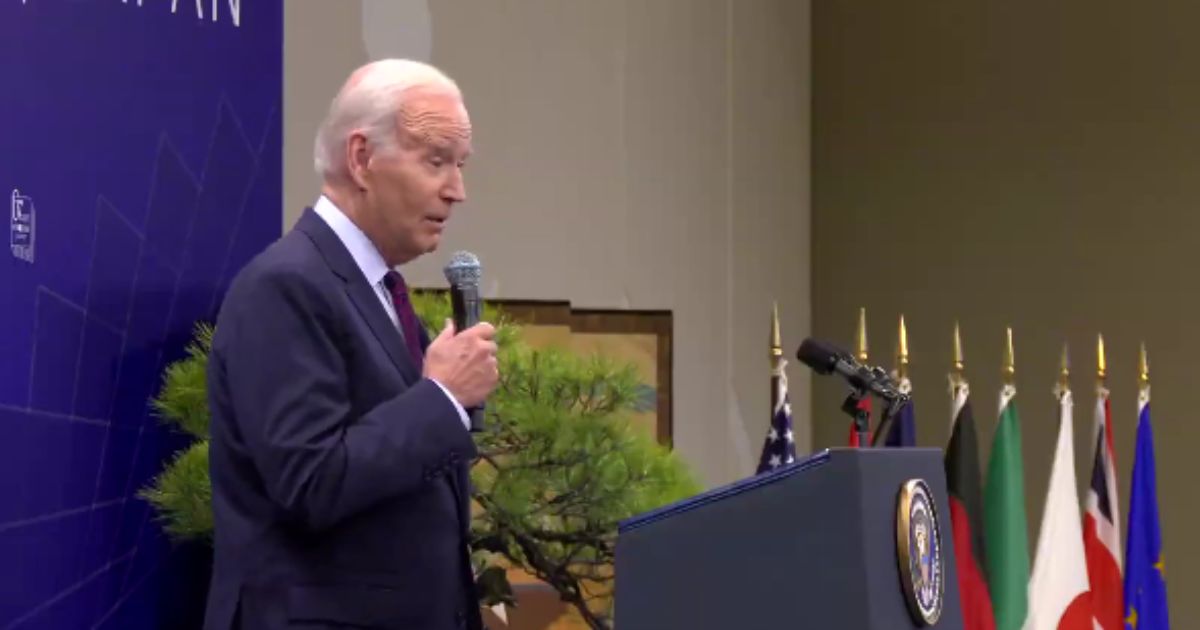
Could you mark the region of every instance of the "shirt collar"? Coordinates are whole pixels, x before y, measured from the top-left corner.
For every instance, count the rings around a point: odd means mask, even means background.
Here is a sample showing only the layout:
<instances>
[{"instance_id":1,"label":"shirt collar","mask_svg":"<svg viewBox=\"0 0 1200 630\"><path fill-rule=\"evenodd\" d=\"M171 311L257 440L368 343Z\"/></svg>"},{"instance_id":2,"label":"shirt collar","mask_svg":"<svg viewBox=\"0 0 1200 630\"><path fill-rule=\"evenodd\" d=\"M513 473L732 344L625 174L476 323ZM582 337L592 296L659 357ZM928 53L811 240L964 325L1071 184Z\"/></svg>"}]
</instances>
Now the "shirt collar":
<instances>
[{"instance_id":1,"label":"shirt collar","mask_svg":"<svg viewBox=\"0 0 1200 630\"><path fill-rule=\"evenodd\" d=\"M356 225L330 200L322 194L313 207L314 212L326 222L349 252L370 285L374 286L381 282L390 269L376 247L362 230Z\"/></svg>"}]
</instances>

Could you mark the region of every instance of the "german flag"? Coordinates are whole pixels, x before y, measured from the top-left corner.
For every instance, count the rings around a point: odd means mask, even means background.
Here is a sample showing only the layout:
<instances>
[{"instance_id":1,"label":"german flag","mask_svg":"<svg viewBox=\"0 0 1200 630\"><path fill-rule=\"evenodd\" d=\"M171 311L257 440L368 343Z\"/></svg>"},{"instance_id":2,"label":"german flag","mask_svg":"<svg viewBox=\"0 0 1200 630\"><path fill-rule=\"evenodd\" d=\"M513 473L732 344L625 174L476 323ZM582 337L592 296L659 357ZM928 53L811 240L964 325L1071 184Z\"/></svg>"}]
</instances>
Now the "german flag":
<instances>
[{"instance_id":1,"label":"german flag","mask_svg":"<svg viewBox=\"0 0 1200 630\"><path fill-rule=\"evenodd\" d=\"M959 328L955 326L955 371L951 375L952 385L952 431L944 462L950 502L950 508L964 630L996 630L989 590L984 572L981 477L975 424L969 398L969 388L964 372Z\"/></svg>"}]
</instances>

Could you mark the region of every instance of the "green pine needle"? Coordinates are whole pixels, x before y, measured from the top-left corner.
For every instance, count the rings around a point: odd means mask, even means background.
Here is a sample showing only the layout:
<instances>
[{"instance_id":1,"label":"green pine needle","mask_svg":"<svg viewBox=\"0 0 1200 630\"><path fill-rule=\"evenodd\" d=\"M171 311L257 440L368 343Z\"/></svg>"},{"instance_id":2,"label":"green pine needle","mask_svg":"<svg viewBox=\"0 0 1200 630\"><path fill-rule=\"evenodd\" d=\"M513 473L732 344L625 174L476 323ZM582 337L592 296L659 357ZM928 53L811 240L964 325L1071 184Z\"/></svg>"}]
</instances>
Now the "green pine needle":
<instances>
[{"instance_id":1,"label":"green pine needle","mask_svg":"<svg viewBox=\"0 0 1200 630\"><path fill-rule=\"evenodd\" d=\"M208 458L209 444L208 440L200 440L177 455L153 481L152 485L140 491L137 495L154 506L166 532L177 540L201 539L210 541L213 533L213 521L211 505L211 489Z\"/></svg>"}]
</instances>

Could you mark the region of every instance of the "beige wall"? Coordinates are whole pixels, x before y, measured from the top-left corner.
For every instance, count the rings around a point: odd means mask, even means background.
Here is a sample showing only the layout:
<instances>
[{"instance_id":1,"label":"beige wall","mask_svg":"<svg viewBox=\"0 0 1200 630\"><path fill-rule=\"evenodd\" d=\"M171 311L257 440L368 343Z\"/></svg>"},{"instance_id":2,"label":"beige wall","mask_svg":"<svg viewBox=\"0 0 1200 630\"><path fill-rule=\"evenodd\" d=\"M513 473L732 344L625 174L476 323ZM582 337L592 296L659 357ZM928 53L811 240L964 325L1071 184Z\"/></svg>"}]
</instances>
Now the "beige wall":
<instances>
[{"instance_id":1,"label":"beige wall","mask_svg":"<svg viewBox=\"0 0 1200 630\"><path fill-rule=\"evenodd\" d=\"M678 0L587 2L548 0L398 2L289 0L286 14L285 227L289 227L318 189L311 167L312 136L330 97L349 70L368 59L368 44L376 54L424 55L455 77L463 88L474 123L476 153L468 170L468 203L459 209L442 249L410 270L417 285L445 286L440 269L450 251L466 247L482 258L488 297L571 300L575 306L673 310L675 318L675 445L709 485L752 475L769 420L768 324L771 300L778 299L785 345L793 350L809 329L808 1L788 0ZM808 373L795 365L788 367L793 401L808 401ZM808 405L795 404L799 448L807 449ZM378 26L402 12L394 42ZM364 45L363 13L371 25Z\"/></svg>"},{"instance_id":2,"label":"beige wall","mask_svg":"<svg viewBox=\"0 0 1200 630\"><path fill-rule=\"evenodd\" d=\"M995 425L1004 326L1014 326L1031 551L1036 543L1056 426L1051 391L1061 344L1069 341L1074 361L1076 454L1080 488L1090 477L1095 334L1104 332L1108 344L1123 533L1134 447L1137 344L1144 339L1150 352L1162 521L1173 622L1184 628L1200 617L1200 600L1187 596L1200 586L1200 541L1191 532L1196 517L1194 457L1200 426L1193 422L1195 359L1200 350L1193 260L1200 228L1200 84L1195 79L1200 43L1194 36L1200 5L1189 3L1114 5L1075 0L1055 3L833 2L813 3L813 275L814 333L849 343L858 306L867 306L875 359L890 364L897 313L905 313L911 338L920 443L943 446L948 432L947 374L954 318L961 320L984 457ZM840 389L825 381L814 383L814 440L817 447L843 443L846 426L836 409Z\"/></svg>"}]
</instances>

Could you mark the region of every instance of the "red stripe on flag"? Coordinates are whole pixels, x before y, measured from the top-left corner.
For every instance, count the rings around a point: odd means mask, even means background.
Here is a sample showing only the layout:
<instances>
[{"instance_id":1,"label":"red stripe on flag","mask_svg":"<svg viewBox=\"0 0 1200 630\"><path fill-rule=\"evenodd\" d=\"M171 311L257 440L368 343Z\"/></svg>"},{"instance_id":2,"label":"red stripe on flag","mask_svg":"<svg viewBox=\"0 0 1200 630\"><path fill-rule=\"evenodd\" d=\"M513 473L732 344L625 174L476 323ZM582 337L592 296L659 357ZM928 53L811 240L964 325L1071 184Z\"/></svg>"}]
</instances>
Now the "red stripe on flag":
<instances>
[{"instance_id":1,"label":"red stripe on flag","mask_svg":"<svg viewBox=\"0 0 1200 630\"><path fill-rule=\"evenodd\" d=\"M964 630L995 630L994 614L987 585L972 549L972 538L970 524L965 507L958 497L950 496L950 512L952 524L953 536Z\"/></svg>"},{"instance_id":2,"label":"red stripe on flag","mask_svg":"<svg viewBox=\"0 0 1200 630\"><path fill-rule=\"evenodd\" d=\"M1104 630L1124 630L1123 584L1121 574L1115 559L1098 535L1096 518L1090 513L1084 517L1084 543L1095 615L1095 619Z\"/></svg>"}]
</instances>

